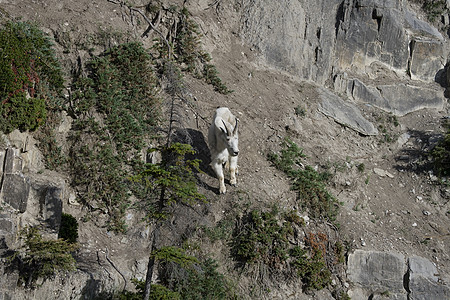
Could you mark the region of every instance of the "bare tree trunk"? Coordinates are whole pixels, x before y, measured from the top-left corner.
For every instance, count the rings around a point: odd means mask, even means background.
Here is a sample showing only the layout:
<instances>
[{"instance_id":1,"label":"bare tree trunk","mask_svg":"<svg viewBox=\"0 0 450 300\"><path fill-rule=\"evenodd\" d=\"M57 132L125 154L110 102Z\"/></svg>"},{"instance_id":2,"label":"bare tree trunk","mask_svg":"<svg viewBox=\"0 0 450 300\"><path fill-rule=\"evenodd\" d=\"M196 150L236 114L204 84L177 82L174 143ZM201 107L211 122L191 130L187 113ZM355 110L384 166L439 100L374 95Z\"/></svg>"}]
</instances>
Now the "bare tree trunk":
<instances>
[{"instance_id":1,"label":"bare tree trunk","mask_svg":"<svg viewBox=\"0 0 450 300\"><path fill-rule=\"evenodd\" d=\"M144 295L143 299L145 300L149 300L151 289L152 276L155 264L155 259L154 255L152 255L155 250L157 250L157 242L159 238L161 224L162 224L163 220L157 220L156 222L155 229L152 234L152 241L149 260L147 268L146 280L145 284ZM165 192L165 188L162 188L159 200L159 210L161 213L164 207Z\"/></svg>"},{"instance_id":2,"label":"bare tree trunk","mask_svg":"<svg viewBox=\"0 0 450 300\"><path fill-rule=\"evenodd\" d=\"M157 238L159 235L159 224L157 224L155 229L153 233L153 240L152 242L149 260L147 268L147 271L145 285L143 300L149 300L151 290L151 286L152 278L155 262L155 258L152 254L152 253L156 248L156 242Z\"/></svg>"}]
</instances>

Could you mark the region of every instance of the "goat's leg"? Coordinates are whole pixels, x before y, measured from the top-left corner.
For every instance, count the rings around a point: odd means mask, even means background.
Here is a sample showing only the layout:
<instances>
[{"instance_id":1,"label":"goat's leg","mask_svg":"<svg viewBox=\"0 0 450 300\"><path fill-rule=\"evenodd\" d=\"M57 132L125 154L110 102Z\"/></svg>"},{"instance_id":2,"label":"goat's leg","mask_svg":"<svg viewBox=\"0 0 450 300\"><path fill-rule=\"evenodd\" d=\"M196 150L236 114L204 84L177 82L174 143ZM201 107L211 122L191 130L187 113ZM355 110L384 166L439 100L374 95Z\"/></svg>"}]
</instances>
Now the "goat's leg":
<instances>
[{"instance_id":1,"label":"goat's leg","mask_svg":"<svg viewBox=\"0 0 450 300\"><path fill-rule=\"evenodd\" d=\"M222 164L217 162L218 161L214 161L211 165L216 175L219 180L219 192L220 194L224 194L226 193L226 189L224 181L224 177Z\"/></svg>"},{"instance_id":2,"label":"goat's leg","mask_svg":"<svg viewBox=\"0 0 450 300\"><path fill-rule=\"evenodd\" d=\"M236 176L238 172L238 167L237 163L238 159L238 156L231 156L229 160L230 178L230 183L231 185L236 186L237 182Z\"/></svg>"}]
</instances>

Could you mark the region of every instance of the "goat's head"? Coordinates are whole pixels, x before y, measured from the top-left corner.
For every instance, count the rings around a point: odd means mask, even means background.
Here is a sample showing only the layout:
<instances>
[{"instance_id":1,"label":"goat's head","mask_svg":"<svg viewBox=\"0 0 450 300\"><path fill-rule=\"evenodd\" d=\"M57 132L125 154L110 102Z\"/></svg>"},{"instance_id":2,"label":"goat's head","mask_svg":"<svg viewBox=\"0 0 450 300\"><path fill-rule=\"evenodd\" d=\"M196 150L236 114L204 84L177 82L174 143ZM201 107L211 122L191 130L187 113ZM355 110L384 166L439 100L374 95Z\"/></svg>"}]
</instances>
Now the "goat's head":
<instances>
[{"instance_id":1,"label":"goat's head","mask_svg":"<svg viewBox=\"0 0 450 300\"><path fill-rule=\"evenodd\" d=\"M222 121L224 128L220 127L220 128L223 133L222 138L226 145L229 153L232 156L236 156L239 154L238 143L238 121L236 118L236 122L234 128L231 127L231 125L223 120Z\"/></svg>"}]
</instances>

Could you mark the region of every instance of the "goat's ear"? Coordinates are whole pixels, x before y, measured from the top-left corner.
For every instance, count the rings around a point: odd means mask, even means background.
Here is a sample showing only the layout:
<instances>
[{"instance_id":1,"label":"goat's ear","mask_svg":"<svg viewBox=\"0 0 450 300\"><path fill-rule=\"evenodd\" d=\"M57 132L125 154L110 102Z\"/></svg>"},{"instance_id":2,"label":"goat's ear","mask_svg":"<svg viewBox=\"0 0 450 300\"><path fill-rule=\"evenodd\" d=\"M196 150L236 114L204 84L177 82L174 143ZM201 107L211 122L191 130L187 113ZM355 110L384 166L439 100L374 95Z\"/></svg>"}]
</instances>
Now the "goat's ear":
<instances>
[{"instance_id":1,"label":"goat's ear","mask_svg":"<svg viewBox=\"0 0 450 300\"><path fill-rule=\"evenodd\" d=\"M235 126L233 130L233 134L234 136L237 132L238 126L238 120L236 117L236 121Z\"/></svg>"},{"instance_id":2,"label":"goat's ear","mask_svg":"<svg viewBox=\"0 0 450 300\"><path fill-rule=\"evenodd\" d=\"M226 133L228 137L229 133L228 128L224 120L222 118L222 122L224 126L225 130L221 127L221 130L225 133Z\"/></svg>"}]
</instances>

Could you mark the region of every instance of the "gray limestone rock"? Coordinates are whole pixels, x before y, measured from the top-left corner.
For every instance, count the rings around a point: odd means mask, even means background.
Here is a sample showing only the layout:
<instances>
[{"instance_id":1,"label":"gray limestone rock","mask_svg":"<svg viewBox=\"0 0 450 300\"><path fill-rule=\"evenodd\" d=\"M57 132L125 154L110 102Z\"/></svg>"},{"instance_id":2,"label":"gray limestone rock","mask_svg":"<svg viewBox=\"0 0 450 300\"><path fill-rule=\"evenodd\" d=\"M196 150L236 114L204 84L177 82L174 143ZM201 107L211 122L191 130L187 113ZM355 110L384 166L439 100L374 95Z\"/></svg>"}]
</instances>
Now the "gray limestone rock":
<instances>
[{"instance_id":1,"label":"gray limestone rock","mask_svg":"<svg viewBox=\"0 0 450 300\"><path fill-rule=\"evenodd\" d=\"M364 0L366 1L348 1L343 8L343 18L337 32L336 41L336 57L339 58L338 63L342 70L351 69L363 73L366 67L375 61L379 61L400 74L404 74L407 70L412 78L430 82L434 81L436 75L443 67L445 63L443 37L436 28L421 20L412 12L403 7L400 1Z\"/></svg>"},{"instance_id":2,"label":"gray limestone rock","mask_svg":"<svg viewBox=\"0 0 450 300\"><path fill-rule=\"evenodd\" d=\"M442 92L439 90L431 89L403 84L389 85L381 85L376 88L371 86L366 85L358 79L354 79L351 83L350 92L351 96L356 100L373 105L385 111L390 112L398 116L402 116L414 111L426 108L442 109L445 102Z\"/></svg>"},{"instance_id":3,"label":"gray limestone rock","mask_svg":"<svg viewBox=\"0 0 450 300\"><path fill-rule=\"evenodd\" d=\"M410 44L411 54L409 70L411 78L430 82L436 81L438 74L439 70L443 69L445 64L443 47L442 42L432 40L428 41L418 40L412 40Z\"/></svg>"},{"instance_id":4,"label":"gray limestone rock","mask_svg":"<svg viewBox=\"0 0 450 300\"><path fill-rule=\"evenodd\" d=\"M241 3L243 8L242 25L242 37L245 42L259 51L264 61L273 67L289 72L303 79L312 80L320 84L327 80L332 67L336 32L337 20L328 16L338 14L339 6L342 2L341 0L317 0L295 1L276 1L266 0L256 1L246 0Z\"/></svg>"},{"instance_id":5,"label":"gray limestone rock","mask_svg":"<svg viewBox=\"0 0 450 300\"><path fill-rule=\"evenodd\" d=\"M1 196L2 200L10 205L15 209L19 210L22 213L26 211L28 198L30 190L30 184L28 180L21 174L4 174L2 187L1 188Z\"/></svg>"},{"instance_id":6,"label":"gray limestone rock","mask_svg":"<svg viewBox=\"0 0 450 300\"><path fill-rule=\"evenodd\" d=\"M405 258L402 254L385 252L356 250L353 254L349 255L347 275L350 281L359 285L365 289L371 291L372 293L377 292L381 293L387 290L394 294L400 294L405 293L403 285L403 277L407 270L406 267Z\"/></svg>"},{"instance_id":7,"label":"gray limestone rock","mask_svg":"<svg viewBox=\"0 0 450 300\"><path fill-rule=\"evenodd\" d=\"M375 128L373 124L365 119L357 107L351 103L342 99L336 95L324 89L318 89L322 101L319 107L319 111L328 116L333 118L337 122L343 125L347 126L360 133L364 135L377 135L378 133L377 129Z\"/></svg>"},{"instance_id":8,"label":"gray limestone rock","mask_svg":"<svg viewBox=\"0 0 450 300\"><path fill-rule=\"evenodd\" d=\"M439 283L438 271L435 265L430 261L428 259L416 256L411 256L408 261L408 273L409 277L408 288L410 292L410 298L417 300L433 300L450 299L450 288L447 286Z\"/></svg>"},{"instance_id":9,"label":"gray limestone rock","mask_svg":"<svg viewBox=\"0 0 450 300\"><path fill-rule=\"evenodd\" d=\"M385 110L389 111L398 116L402 116L414 111L425 108L430 108L441 109L445 102L445 100L439 91L403 84L399 84L397 85L384 85L378 87L383 98L390 104L386 107L379 107Z\"/></svg>"}]
</instances>

